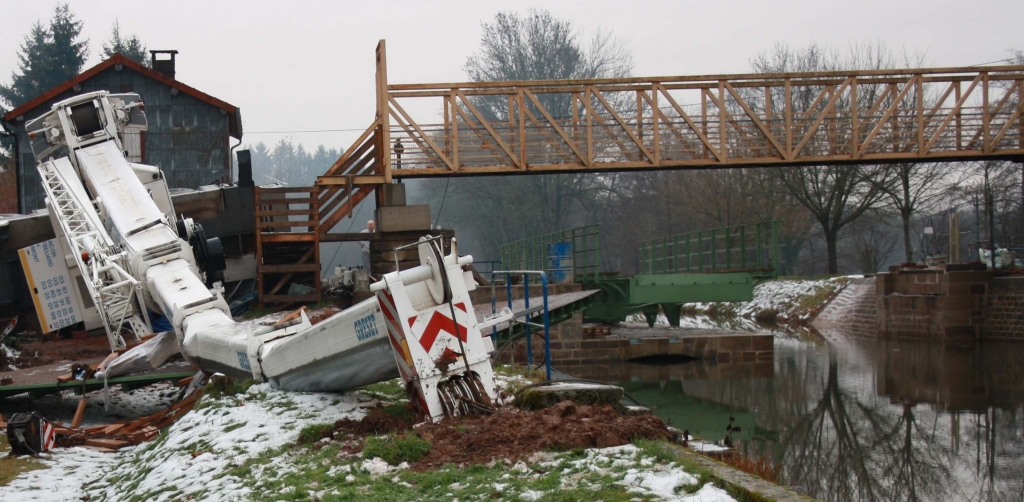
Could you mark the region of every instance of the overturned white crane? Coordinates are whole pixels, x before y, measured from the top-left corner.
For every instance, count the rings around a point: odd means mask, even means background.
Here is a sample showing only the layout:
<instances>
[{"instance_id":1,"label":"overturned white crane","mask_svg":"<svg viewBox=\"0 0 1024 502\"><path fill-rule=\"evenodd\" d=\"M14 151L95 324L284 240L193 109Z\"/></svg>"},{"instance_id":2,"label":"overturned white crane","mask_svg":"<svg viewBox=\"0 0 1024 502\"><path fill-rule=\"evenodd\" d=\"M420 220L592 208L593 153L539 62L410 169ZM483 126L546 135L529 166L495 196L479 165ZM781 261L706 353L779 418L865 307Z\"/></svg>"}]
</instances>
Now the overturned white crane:
<instances>
[{"instance_id":1,"label":"overturned white crane","mask_svg":"<svg viewBox=\"0 0 1024 502\"><path fill-rule=\"evenodd\" d=\"M472 256L459 257L453 238L450 255L444 256L437 238L425 239L418 244L421 266L389 274L372 286L375 296L312 326L306 315L280 326L266 327L234 322L217 281L219 245L188 218L177 220L162 172L156 167L126 161L120 135L129 130L144 131L147 127L143 104L137 94L112 94L102 91L78 96L55 104L49 113L27 123L55 231L66 251L69 266L78 268L104 323L112 349L124 348L123 330L128 327L138 338L152 331L148 311L161 313L171 322L183 357L206 371L267 381L286 391L341 391L399 376L406 382L416 406L431 421L488 407L497 395L488 354L494 350L490 339L481 336L481 329L505 320L506 316L478 324L468 293L475 283L464 267L472 262ZM67 156L54 159L51 155L63 148Z\"/></svg>"}]
</instances>

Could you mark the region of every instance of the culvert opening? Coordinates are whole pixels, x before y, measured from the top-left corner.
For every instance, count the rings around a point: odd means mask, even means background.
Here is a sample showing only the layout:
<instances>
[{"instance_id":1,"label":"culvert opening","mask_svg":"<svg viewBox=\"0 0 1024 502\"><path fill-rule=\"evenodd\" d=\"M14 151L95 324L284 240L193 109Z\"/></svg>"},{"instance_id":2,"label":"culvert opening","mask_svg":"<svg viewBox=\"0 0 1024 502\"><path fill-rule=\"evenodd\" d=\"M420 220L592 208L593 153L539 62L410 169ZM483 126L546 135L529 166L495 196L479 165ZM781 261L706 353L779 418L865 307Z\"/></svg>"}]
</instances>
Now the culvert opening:
<instances>
[{"instance_id":1,"label":"culvert opening","mask_svg":"<svg viewBox=\"0 0 1024 502\"><path fill-rule=\"evenodd\" d=\"M699 360L698 358L682 355L660 354L662 355L656 355L644 356L626 360L631 363L650 365L672 365L686 363Z\"/></svg>"}]
</instances>

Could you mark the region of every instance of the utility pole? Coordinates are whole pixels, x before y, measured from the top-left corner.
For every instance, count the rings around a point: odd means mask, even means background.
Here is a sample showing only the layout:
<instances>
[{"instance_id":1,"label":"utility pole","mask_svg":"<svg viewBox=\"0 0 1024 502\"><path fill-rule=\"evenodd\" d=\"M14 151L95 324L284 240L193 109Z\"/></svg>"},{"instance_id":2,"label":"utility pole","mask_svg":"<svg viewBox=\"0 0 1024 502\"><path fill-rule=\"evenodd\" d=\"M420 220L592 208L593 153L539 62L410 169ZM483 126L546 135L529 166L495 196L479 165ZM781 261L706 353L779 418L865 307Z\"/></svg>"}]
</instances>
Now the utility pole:
<instances>
[{"instance_id":1,"label":"utility pole","mask_svg":"<svg viewBox=\"0 0 1024 502\"><path fill-rule=\"evenodd\" d=\"M990 165L986 162L984 172L984 183L986 199L988 223L988 236L990 252L990 260L992 269L996 269L995 258L995 247L994 224L994 214L992 196L989 180L989 171Z\"/></svg>"},{"instance_id":2,"label":"utility pole","mask_svg":"<svg viewBox=\"0 0 1024 502\"><path fill-rule=\"evenodd\" d=\"M978 261L981 261L981 257L980 252L981 247L980 230L982 222L980 218L979 205L979 200L977 192L975 192L974 197L975 221L976 238L975 240L978 257Z\"/></svg>"}]
</instances>

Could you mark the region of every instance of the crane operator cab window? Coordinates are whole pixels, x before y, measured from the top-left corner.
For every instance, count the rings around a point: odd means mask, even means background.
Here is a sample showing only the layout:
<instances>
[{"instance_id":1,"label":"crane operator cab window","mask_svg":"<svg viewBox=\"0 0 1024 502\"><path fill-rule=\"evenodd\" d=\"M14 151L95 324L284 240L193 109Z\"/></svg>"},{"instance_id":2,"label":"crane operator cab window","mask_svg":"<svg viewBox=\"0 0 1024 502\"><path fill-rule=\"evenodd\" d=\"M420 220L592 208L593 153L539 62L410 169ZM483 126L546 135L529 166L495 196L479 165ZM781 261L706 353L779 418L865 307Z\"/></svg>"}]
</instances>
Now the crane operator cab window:
<instances>
[{"instance_id":1,"label":"crane operator cab window","mask_svg":"<svg viewBox=\"0 0 1024 502\"><path fill-rule=\"evenodd\" d=\"M99 111L94 100L89 102L80 104L71 107L71 118L78 136L83 137L91 135L103 129L100 117Z\"/></svg>"}]
</instances>

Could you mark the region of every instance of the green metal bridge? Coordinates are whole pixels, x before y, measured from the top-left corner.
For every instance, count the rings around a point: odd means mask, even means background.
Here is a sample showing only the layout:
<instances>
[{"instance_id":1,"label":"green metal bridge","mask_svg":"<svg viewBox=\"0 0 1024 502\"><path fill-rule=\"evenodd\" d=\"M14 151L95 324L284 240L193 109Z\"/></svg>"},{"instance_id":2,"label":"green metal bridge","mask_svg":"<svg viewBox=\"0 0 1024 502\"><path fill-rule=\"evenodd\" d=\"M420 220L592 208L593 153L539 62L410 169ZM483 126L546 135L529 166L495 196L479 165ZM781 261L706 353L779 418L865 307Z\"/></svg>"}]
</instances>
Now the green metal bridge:
<instances>
[{"instance_id":1,"label":"green metal bridge","mask_svg":"<svg viewBox=\"0 0 1024 502\"><path fill-rule=\"evenodd\" d=\"M672 325L679 325L682 304L697 302L731 302L748 301L753 298L753 288L758 282L776 277L778 265L777 222L772 221L701 230L639 242L639 274L631 277L621 277L618 272L602 271L600 256L600 225L585 226L541 235L502 245L502 267L514 270L545 270L550 277L570 278L584 288L601 290L592 303L584 312L585 322L613 323L625 321L630 314L643 312L649 325L653 325L659 311L664 312Z\"/></svg>"}]
</instances>

